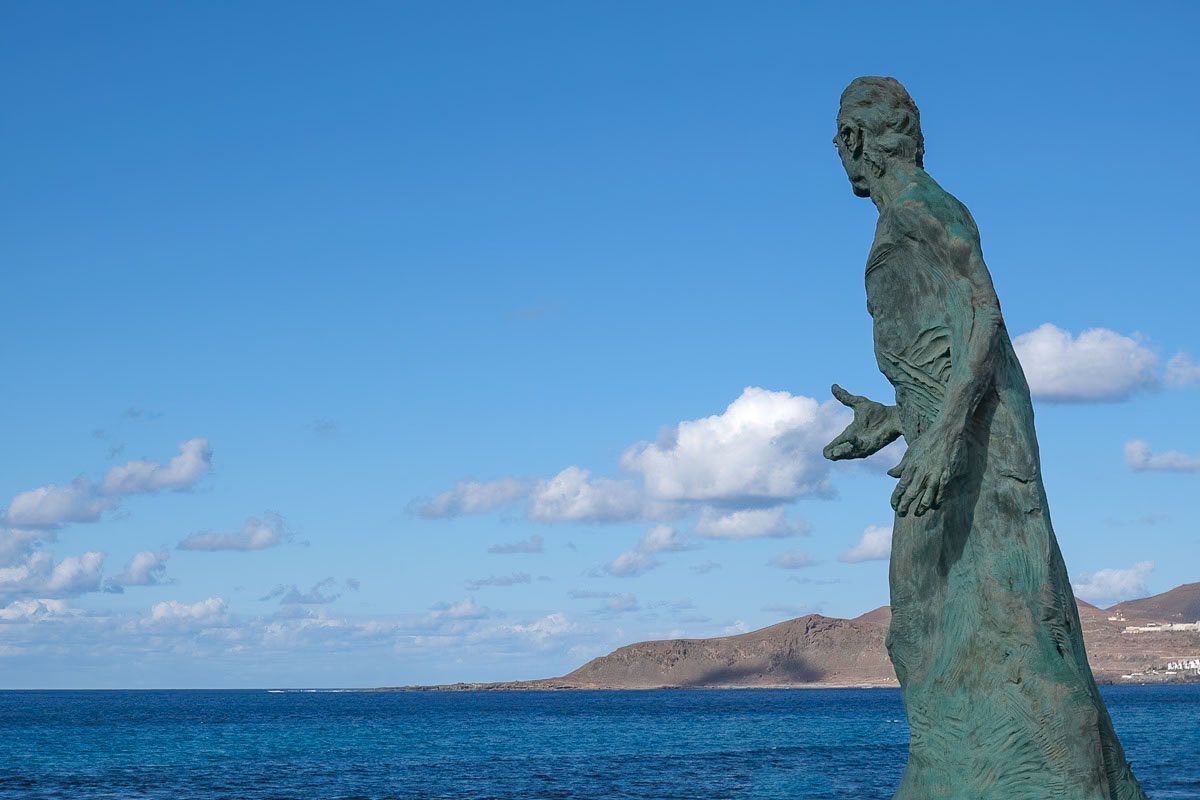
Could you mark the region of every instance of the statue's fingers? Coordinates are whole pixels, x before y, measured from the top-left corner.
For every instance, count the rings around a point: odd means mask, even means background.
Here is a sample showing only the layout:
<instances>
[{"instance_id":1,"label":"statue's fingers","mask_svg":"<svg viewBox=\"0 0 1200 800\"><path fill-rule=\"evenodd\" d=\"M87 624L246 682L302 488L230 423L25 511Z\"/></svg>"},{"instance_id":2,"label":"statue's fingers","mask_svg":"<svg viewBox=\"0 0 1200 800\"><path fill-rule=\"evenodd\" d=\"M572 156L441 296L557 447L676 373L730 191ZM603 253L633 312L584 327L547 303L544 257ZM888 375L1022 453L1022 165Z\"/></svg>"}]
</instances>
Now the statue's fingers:
<instances>
[{"instance_id":1,"label":"statue's fingers","mask_svg":"<svg viewBox=\"0 0 1200 800\"><path fill-rule=\"evenodd\" d=\"M862 398L848 392L842 387L836 383L831 386L831 391L834 397L840 402L848 407L855 408Z\"/></svg>"},{"instance_id":2,"label":"statue's fingers","mask_svg":"<svg viewBox=\"0 0 1200 800\"><path fill-rule=\"evenodd\" d=\"M832 460L844 459L852 454L854 450L854 446L851 442L847 441L838 442L836 441L827 446L824 451L825 458Z\"/></svg>"},{"instance_id":3,"label":"statue's fingers","mask_svg":"<svg viewBox=\"0 0 1200 800\"><path fill-rule=\"evenodd\" d=\"M939 481L930 481L920 499L917 503L914 513L915 516L921 516L927 511L934 507L937 501L938 493Z\"/></svg>"},{"instance_id":4,"label":"statue's fingers","mask_svg":"<svg viewBox=\"0 0 1200 800\"><path fill-rule=\"evenodd\" d=\"M929 481L927 475L922 474L907 486L896 511L902 516L907 515L916 500L922 496Z\"/></svg>"}]
</instances>

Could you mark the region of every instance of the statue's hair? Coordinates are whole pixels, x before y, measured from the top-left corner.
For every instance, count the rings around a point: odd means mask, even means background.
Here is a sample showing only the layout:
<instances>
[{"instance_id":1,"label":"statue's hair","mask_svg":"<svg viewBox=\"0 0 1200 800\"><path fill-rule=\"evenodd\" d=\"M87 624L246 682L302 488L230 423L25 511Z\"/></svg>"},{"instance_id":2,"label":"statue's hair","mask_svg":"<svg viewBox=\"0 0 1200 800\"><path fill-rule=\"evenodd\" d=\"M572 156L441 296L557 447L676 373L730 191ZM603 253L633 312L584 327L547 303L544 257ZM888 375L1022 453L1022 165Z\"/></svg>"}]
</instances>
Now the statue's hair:
<instances>
[{"instance_id":1,"label":"statue's hair","mask_svg":"<svg viewBox=\"0 0 1200 800\"><path fill-rule=\"evenodd\" d=\"M865 154L869 162L881 164L888 158L898 158L912 161L923 169L924 141L920 126L920 116L916 105L904 87L895 78L869 76L856 78L841 94L839 118L853 121L871 134L870 143L865 146Z\"/></svg>"}]
</instances>

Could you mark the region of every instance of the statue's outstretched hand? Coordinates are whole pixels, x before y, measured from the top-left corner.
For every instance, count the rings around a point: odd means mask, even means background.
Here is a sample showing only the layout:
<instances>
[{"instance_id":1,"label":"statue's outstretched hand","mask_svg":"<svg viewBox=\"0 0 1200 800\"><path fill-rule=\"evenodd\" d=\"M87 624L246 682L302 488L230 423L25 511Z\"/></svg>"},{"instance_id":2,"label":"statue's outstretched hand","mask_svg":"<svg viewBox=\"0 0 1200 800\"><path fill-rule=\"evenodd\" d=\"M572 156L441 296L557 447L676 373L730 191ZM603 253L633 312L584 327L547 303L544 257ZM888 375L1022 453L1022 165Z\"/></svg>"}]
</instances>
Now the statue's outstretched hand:
<instances>
[{"instance_id":1,"label":"statue's outstretched hand","mask_svg":"<svg viewBox=\"0 0 1200 800\"><path fill-rule=\"evenodd\" d=\"M947 486L960 471L962 458L962 443L959 437L941 435L935 428L924 433L915 443L910 445L903 458L888 474L899 479L891 499L891 505L899 516L905 516L911 511L914 516L921 516L928 510L938 507L945 497Z\"/></svg>"},{"instance_id":2,"label":"statue's outstretched hand","mask_svg":"<svg viewBox=\"0 0 1200 800\"><path fill-rule=\"evenodd\" d=\"M849 426L823 449L824 458L836 460L864 458L874 454L900 436L897 410L895 406L886 406L861 396L851 394L835 383L832 388L833 397L854 411L854 418Z\"/></svg>"}]
</instances>

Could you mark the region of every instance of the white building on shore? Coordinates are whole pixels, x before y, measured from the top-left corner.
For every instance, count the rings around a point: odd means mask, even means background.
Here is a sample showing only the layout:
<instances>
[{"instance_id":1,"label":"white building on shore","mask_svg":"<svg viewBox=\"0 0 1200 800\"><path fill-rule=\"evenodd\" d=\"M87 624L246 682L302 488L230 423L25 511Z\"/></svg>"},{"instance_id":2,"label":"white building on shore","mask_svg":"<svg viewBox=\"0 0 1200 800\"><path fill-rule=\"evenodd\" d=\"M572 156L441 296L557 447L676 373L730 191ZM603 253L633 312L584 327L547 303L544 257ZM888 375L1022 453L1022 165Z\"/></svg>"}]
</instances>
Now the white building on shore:
<instances>
[{"instance_id":1,"label":"white building on shore","mask_svg":"<svg viewBox=\"0 0 1200 800\"><path fill-rule=\"evenodd\" d=\"M1123 632L1129 634L1166 632L1200 632L1200 621L1190 623L1153 623L1143 626L1126 626Z\"/></svg>"}]
</instances>

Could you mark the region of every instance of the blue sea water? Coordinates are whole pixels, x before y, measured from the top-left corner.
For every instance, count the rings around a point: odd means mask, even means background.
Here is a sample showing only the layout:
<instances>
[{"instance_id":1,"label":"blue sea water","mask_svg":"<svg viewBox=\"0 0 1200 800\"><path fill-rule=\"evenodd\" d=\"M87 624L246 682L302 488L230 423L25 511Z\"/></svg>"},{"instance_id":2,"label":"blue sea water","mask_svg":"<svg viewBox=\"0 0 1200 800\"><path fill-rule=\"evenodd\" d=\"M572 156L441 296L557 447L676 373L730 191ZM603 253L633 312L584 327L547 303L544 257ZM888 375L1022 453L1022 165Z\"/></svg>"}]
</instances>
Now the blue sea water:
<instances>
[{"instance_id":1,"label":"blue sea water","mask_svg":"<svg viewBox=\"0 0 1200 800\"><path fill-rule=\"evenodd\" d=\"M684 690L641 692L418 693L215 691L0 691L0 798L159 798L175 800L320 798L654 798L755 798L887 800L902 771L908 734L898 690ZM1105 697L1134 769L1153 799L1200 798L1200 686L1105 688Z\"/></svg>"}]
</instances>

